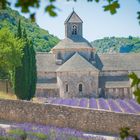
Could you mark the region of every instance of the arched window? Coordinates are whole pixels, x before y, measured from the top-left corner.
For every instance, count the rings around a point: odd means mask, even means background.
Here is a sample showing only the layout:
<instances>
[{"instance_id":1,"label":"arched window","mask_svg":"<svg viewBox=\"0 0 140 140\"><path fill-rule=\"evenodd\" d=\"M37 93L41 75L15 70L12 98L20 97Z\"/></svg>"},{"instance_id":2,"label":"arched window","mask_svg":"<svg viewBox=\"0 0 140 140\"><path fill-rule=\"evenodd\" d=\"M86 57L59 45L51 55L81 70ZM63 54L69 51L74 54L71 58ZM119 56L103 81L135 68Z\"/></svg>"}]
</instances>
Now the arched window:
<instances>
[{"instance_id":1,"label":"arched window","mask_svg":"<svg viewBox=\"0 0 140 140\"><path fill-rule=\"evenodd\" d=\"M65 91L68 92L68 84L66 84L65 87L66 88Z\"/></svg>"},{"instance_id":2,"label":"arched window","mask_svg":"<svg viewBox=\"0 0 140 140\"><path fill-rule=\"evenodd\" d=\"M77 35L77 27L78 26L74 25L72 27L72 35Z\"/></svg>"},{"instance_id":3,"label":"arched window","mask_svg":"<svg viewBox=\"0 0 140 140\"><path fill-rule=\"evenodd\" d=\"M82 84L79 84L79 92L82 92L83 89Z\"/></svg>"}]
</instances>

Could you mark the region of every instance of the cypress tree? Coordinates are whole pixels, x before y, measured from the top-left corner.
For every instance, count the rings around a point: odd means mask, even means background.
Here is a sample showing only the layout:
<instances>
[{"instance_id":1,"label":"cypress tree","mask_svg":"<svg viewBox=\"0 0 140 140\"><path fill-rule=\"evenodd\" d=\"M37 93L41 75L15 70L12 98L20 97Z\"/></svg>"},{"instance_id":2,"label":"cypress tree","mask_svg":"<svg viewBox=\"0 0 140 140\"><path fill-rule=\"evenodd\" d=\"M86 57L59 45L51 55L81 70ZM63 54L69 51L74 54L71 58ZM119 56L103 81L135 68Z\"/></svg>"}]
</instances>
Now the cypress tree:
<instances>
[{"instance_id":1,"label":"cypress tree","mask_svg":"<svg viewBox=\"0 0 140 140\"><path fill-rule=\"evenodd\" d=\"M17 97L18 98L24 100L29 100L33 97L34 97L36 86L36 65L35 52L32 43L29 42L27 38L27 35L25 29L24 30L22 34L21 29L20 23L19 21L18 30L18 34L17 34L19 38L23 38L25 42L25 47L24 45L23 51L22 66L16 68L15 73L15 93Z\"/></svg>"},{"instance_id":2,"label":"cypress tree","mask_svg":"<svg viewBox=\"0 0 140 140\"><path fill-rule=\"evenodd\" d=\"M16 68L15 73L15 93L18 99L22 99L25 100L28 93L28 73L27 75L28 71L28 60L27 62L28 56L27 58L28 54L27 56L28 51L27 48L28 43L27 45L27 40L24 38L25 44L24 48L23 49L23 53L22 62L21 60L22 65L20 67ZM18 37L20 38L26 37L25 31L24 33L23 31L23 36L19 36L21 35L19 32L21 29L22 28L18 28L18 35L19 35ZM19 25L18 27L20 27Z\"/></svg>"},{"instance_id":3,"label":"cypress tree","mask_svg":"<svg viewBox=\"0 0 140 140\"><path fill-rule=\"evenodd\" d=\"M18 24L17 37L21 38L22 36L21 23L20 19L18 23Z\"/></svg>"},{"instance_id":4,"label":"cypress tree","mask_svg":"<svg viewBox=\"0 0 140 140\"><path fill-rule=\"evenodd\" d=\"M29 99L33 97L34 97L36 89L37 74L36 67L36 57L35 59L36 54L34 49L33 44L34 43L30 42L30 48L29 46L30 52L30 84L29 91L30 95L29 93Z\"/></svg>"},{"instance_id":5,"label":"cypress tree","mask_svg":"<svg viewBox=\"0 0 140 140\"><path fill-rule=\"evenodd\" d=\"M21 96L20 94L24 93L23 82L24 84L23 79L24 78L23 71L23 57L21 61L22 66L17 67L15 70L14 86L15 93L18 99L19 98L20 100ZM20 38L22 37L22 33L21 29L20 20L19 20L17 32L17 35L16 36Z\"/></svg>"}]
</instances>

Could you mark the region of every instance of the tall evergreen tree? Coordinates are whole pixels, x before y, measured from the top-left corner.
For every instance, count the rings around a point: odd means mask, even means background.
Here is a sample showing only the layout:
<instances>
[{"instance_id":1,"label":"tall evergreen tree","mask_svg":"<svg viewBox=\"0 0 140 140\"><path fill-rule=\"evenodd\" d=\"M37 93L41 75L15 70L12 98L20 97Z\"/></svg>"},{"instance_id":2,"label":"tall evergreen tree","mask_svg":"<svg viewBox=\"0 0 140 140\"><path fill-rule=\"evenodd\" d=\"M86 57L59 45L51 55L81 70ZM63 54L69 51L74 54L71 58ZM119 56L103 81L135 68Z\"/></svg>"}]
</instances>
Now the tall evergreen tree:
<instances>
[{"instance_id":1,"label":"tall evergreen tree","mask_svg":"<svg viewBox=\"0 0 140 140\"><path fill-rule=\"evenodd\" d=\"M29 94L30 92L29 97L29 98L33 97L35 93L36 89L37 74L36 67L36 57L35 59L36 54L34 49L33 44L31 41L30 43L29 51L30 55L30 60L29 58L30 64L30 75L29 73L30 79L30 83L29 86L30 84L29 90Z\"/></svg>"},{"instance_id":2,"label":"tall evergreen tree","mask_svg":"<svg viewBox=\"0 0 140 140\"><path fill-rule=\"evenodd\" d=\"M18 23L18 24L17 37L21 38L22 36L21 23L20 19Z\"/></svg>"},{"instance_id":3,"label":"tall evergreen tree","mask_svg":"<svg viewBox=\"0 0 140 140\"><path fill-rule=\"evenodd\" d=\"M24 30L22 34L20 23L19 21L18 30L18 34L17 34L19 38L23 38L25 42L25 47L24 45L23 51L22 66L17 68L16 67L15 74L15 93L17 97L17 98L25 100L29 100L33 97L34 97L36 86L36 67L35 52L32 44L28 41L26 31Z\"/></svg>"}]
</instances>

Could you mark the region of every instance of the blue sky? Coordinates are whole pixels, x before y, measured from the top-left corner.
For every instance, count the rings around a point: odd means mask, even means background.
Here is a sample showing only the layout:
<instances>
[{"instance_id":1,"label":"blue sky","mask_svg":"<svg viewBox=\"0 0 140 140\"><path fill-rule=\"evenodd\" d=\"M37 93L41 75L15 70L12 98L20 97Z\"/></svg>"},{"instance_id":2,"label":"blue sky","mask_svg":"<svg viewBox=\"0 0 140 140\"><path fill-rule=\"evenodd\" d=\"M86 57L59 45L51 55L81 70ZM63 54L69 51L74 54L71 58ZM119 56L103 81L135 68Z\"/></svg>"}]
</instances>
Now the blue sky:
<instances>
[{"instance_id":1,"label":"blue sky","mask_svg":"<svg viewBox=\"0 0 140 140\"><path fill-rule=\"evenodd\" d=\"M77 0L77 2L75 2L71 0L70 2L66 2L66 0L58 0L55 4L60 10L57 11L58 15L57 17L51 17L46 13L44 11L44 6L47 1L48 0L41 0L42 4L40 8L35 12L37 12L36 19L37 24L42 28L47 30L52 34L57 35L60 39L64 38L64 22L65 20L72 11L72 8L74 8L76 13L80 16L84 23L83 24L83 36L90 41L98 39L109 36L126 37L130 35L135 36L140 36L140 26L138 23L137 17L137 13L140 9L140 3L136 0L121 0L119 1L121 6L116 15L112 15L108 12L104 12L102 6L106 4L104 1L97 4L94 2L87 2L87 0ZM25 14L24 14L21 14L27 17L29 16Z\"/></svg>"}]
</instances>

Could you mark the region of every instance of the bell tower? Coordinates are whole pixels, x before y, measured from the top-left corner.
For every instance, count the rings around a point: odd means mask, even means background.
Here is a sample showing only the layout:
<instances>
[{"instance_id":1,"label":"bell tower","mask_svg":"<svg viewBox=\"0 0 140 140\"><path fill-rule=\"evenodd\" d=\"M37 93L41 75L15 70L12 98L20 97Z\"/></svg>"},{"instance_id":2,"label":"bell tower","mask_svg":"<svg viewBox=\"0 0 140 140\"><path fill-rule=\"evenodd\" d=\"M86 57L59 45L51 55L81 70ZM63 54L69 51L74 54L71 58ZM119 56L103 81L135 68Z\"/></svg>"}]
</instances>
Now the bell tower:
<instances>
[{"instance_id":1,"label":"bell tower","mask_svg":"<svg viewBox=\"0 0 140 140\"><path fill-rule=\"evenodd\" d=\"M83 22L79 16L75 13L74 8L72 12L65 21L64 23L65 27L65 37L67 38L71 38L75 36L82 36L82 26Z\"/></svg>"}]
</instances>

